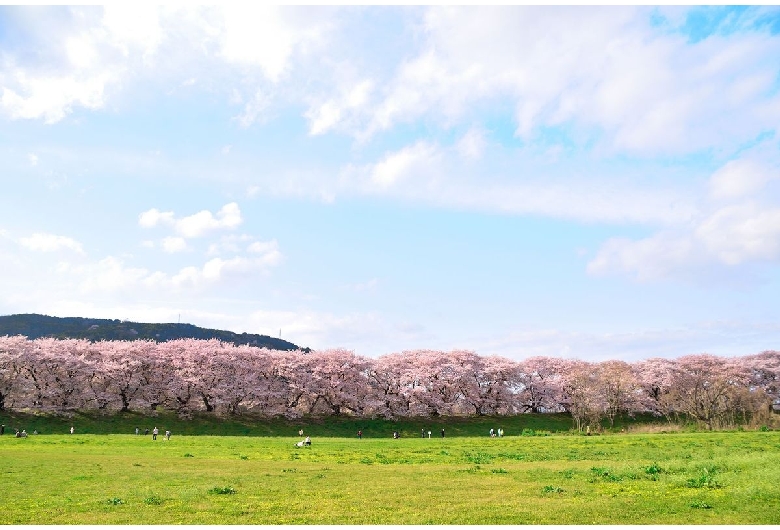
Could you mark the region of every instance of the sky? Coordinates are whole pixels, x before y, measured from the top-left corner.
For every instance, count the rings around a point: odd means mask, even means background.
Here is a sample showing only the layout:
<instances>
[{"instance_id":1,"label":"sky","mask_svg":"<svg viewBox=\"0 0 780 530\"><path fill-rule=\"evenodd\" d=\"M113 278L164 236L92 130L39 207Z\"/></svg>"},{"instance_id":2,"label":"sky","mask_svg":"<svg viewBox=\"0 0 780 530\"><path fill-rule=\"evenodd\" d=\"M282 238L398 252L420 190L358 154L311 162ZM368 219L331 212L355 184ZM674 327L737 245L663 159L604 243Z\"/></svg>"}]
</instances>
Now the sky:
<instances>
[{"instance_id":1,"label":"sky","mask_svg":"<svg viewBox=\"0 0 780 530\"><path fill-rule=\"evenodd\" d=\"M151 322L185 322L204 327L270 335L313 349L346 348L369 358L413 349L466 350L518 360L537 355L585 360L671 358L700 353L737 357L780 347L780 9L771 6L723 7L340 7L142 6L0 7L0 314L34 313Z\"/></svg>"}]
</instances>

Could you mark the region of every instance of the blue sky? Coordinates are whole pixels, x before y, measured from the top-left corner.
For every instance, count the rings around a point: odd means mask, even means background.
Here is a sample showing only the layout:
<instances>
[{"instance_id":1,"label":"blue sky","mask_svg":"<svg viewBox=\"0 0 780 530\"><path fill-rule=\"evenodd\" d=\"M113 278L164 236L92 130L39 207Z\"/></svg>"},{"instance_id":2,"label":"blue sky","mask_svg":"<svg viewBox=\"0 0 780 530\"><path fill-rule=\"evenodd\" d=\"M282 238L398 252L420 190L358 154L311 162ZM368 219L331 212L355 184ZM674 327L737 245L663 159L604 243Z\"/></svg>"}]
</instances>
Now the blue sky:
<instances>
[{"instance_id":1,"label":"blue sky","mask_svg":"<svg viewBox=\"0 0 780 530\"><path fill-rule=\"evenodd\" d=\"M557 7L448 8L440 7L193 8L191 7L0 7L0 314L27 313L174 322L278 336L311 348L345 347L370 357L410 349L467 349L519 359L537 354L593 360L674 357L695 353L742 355L780 347L780 10L774 7Z\"/></svg>"}]
</instances>

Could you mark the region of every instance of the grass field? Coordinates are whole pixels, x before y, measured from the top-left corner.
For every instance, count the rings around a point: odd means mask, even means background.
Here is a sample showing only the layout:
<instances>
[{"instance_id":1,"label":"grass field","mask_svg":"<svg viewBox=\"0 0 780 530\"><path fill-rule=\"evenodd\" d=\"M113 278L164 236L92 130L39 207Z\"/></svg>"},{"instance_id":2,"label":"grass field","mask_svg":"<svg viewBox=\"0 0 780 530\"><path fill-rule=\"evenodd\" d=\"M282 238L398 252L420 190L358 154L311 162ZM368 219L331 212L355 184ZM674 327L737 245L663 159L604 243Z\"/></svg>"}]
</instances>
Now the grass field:
<instances>
[{"instance_id":1,"label":"grass field","mask_svg":"<svg viewBox=\"0 0 780 530\"><path fill-rule=\"evenodd\" d=\"M7 524L551 524L780 524L780 433L776 431L644 434L509 436L500 439L483 436L431 437L367 438L319 436L317 424L306 428L314 441L311 448L294 448L295 436L195 436L174 434L170 441L129 434L41 434L19 439L6 435L0 437L0 522Z\"/></svg>"}]
</instances>

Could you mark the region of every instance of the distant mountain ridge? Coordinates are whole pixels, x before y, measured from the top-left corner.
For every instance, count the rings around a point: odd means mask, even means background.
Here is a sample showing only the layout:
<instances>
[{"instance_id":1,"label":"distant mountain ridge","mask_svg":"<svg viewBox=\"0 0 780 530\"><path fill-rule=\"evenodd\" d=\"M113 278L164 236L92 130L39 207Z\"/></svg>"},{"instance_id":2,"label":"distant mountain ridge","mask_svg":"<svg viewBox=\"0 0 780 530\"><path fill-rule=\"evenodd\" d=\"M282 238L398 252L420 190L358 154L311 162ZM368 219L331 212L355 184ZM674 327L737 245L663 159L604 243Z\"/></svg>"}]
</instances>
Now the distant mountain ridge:
<instances>
[{"instance_id":1,"label":"distant mountain ridge","mask_svg":"<svg viewBox=\"0 0 780 530\"><path fill-rule=\"evenodd\" d=\"M180 339L216 339L237 345L247 345L287 351L302 349L290 342L265 335L243 333L239 334L229 331L203 328L190 324L168 323L143 323L106 319L74 317L54 317L37 314L16 314L0 316L0 336L11 335L23 335L31 339L46 337L61 339L87 339L91 341L110 340L153 340L159 342Z\"/></svg>"}]
</instances>

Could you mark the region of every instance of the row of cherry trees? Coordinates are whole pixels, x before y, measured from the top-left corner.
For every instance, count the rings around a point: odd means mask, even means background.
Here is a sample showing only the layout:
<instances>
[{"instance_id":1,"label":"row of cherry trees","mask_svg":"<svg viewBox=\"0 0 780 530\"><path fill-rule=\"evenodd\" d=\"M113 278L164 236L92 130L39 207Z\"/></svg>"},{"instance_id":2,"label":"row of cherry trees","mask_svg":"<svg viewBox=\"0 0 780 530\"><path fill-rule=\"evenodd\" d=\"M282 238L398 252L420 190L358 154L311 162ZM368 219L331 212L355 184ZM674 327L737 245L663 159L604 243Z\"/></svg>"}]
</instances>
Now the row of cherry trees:
<instances>
[{"instance_id":1,"label":"row of cherry trees","mask_svg":"<svg viewBox=\"0 0 780 530\"><path fill-rule=\"evenodd\" d=\"M0 337L0 409L35 410L63 412L88 409L115 410L153 410L162 407L187 415L199 410L229 415L249 411L266 416L335 415L378 416L389 417L516 414L527 412L570 412L577 428L597 424L605 417L612 423L618 414L650 412L670 418L691 418L710 427L749 422L768 412L780 395L780 352L771 351L735 358L695 355L671 359L654 358L633 363L620 361L590 362L536 356L519 362L500 357L482 357L470 351L412 350L371 359L340 348L313 352L286 352L205 340L91 342L84 340L28 339L22 336Z\"/></svg>"}]
</instances>

